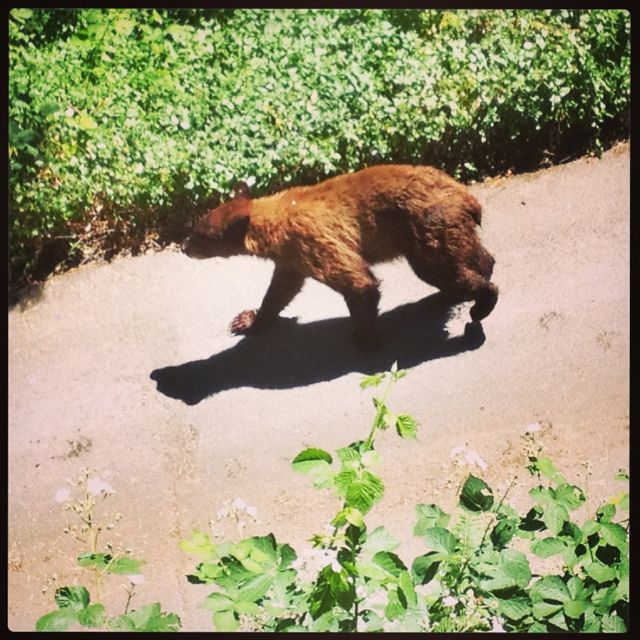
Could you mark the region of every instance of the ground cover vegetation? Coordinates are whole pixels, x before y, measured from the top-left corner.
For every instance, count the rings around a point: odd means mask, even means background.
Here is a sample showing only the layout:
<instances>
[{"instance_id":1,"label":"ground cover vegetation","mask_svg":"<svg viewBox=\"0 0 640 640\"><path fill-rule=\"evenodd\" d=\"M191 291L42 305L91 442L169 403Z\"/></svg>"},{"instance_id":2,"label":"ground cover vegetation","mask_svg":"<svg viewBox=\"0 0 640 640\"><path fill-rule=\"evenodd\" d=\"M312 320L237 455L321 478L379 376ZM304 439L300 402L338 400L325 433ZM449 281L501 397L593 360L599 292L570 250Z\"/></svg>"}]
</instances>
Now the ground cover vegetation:
<instances>
[{"instance_id":1,"label":"ground cover vegetation","mask_svg":"<svg viewBox=\"0 0 640 640\"><path fill-rule=\"evenodd\" d=\"M239 498L225 504L217 516L235 521L238 540L230 540L213 528L196 530L179 544L183 551L199 558L188 582L212 585L203 605L211 614L215 631L338 632L374 631L423 632L509 631L518 632L626 632L629 622L629 513L628 474L622 469L616 478L625 484L618 494L591 511L585 491L568 481L543 452L533 430L524 437L531 483L512 479L497 493L482 478L470 473L461 482L456 509L450 514L434 503L416 505L416 521L412 533L423 541L425 551L408 564L394 552L400 543L384 526L368 528L365 517L384 498L385 482L377 470L382 459L380 441L387 429L406 439L416 439L421 428L411 416L393 411L388 402L392 388L407 373L393 365L389 371L364 378L360 387L383 390L372 397L375 414L366 437L338 449L334 455L318 447L307 448L292 459L293 470L308 475L316 488L334 493L338 509L325 530L310 537L311 546L297 553L291 545L277 541L273 534L245 536L245 528L256 524L257 509ZM105 542L97 543L119 522L120 513L103 525L99 506L115 489L92 470L84 470L76 483L59 490L55 498L80 521L65 528L89 549L77 558L78 565L94 574L94 603L86 586L55 586L56 609L41 616L35 626L40 631L92 628L128 631L178 631L182 622L176 614L163 612L159 602L133 608L134 587L144 581L143 562ZM108 613L102 600L103 582L109 577L126 579L123 614ZM528 510L520 514L509 502L509 494L516 484L530 485Z\"/></svg>"},{"instance_id":2,"label":"ground cover vegetation","mask_svg":"<svg viewBox=\"0 0 640 640\"><path fill-rule=\"evenodd\" d=\"M9 13L9 122L10 260L12 283L45 278L57 264L68 265L178 237L186 220L228 194L235 179L249 179L257 195L377 163L430 163L465 181L562 160L586 152L598 153L613 140L628 136L630 99L630 14L620 10L252 10L36 9L18 8Z\"/></svg>"}]
</instances>

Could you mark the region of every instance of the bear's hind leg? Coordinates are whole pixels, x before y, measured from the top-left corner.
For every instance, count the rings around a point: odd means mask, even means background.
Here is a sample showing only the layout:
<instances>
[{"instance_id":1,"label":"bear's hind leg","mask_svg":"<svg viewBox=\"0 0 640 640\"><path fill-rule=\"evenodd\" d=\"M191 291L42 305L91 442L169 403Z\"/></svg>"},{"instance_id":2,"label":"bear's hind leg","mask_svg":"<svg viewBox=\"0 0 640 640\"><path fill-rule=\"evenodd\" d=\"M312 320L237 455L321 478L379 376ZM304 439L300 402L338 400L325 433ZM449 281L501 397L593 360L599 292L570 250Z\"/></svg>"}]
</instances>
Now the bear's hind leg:
<instances>
[{"instance_id":1,"label":"bear's hind leg","mask_svg":"<svg viewBox=\"0 0 640 640\"><path fill-rule=\"evenodd\" d=\"M410 253L407 258L410 265L418 277L428 284L437 288L446 295L456 301L467 301L474 300L475 304L470 308L470 314L473 321L479 321L488 316L495 306L498 296L498 288L486 276L471 268L449 265L431 264L429 261ZM492 271L488 269L489 276Z\"/></svg>"}]
</instances>

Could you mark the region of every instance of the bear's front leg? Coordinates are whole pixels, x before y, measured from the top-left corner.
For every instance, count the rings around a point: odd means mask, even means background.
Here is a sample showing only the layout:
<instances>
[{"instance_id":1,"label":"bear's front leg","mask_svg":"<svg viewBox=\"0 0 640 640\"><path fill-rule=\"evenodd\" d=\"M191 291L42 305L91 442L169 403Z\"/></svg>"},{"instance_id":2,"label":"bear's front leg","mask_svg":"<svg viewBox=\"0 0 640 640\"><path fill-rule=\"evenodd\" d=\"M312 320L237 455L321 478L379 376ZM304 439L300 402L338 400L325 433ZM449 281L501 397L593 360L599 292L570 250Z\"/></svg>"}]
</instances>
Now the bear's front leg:
<instances>
[{"instance_id":1,"label":"bear's front leg","mask_svg":"<svg viewBox=\"0 0 640 640\"><path fill-rule=\"evenodd\" d=\"M276 264L273 276L260 308L256 310L246 310L237 315L230 324L230 331L237 335L254 335L268 328L277 318L279 314L291 301L301 289L305 279L303 275L291 268Z\"/></svg>"}]
</instances>

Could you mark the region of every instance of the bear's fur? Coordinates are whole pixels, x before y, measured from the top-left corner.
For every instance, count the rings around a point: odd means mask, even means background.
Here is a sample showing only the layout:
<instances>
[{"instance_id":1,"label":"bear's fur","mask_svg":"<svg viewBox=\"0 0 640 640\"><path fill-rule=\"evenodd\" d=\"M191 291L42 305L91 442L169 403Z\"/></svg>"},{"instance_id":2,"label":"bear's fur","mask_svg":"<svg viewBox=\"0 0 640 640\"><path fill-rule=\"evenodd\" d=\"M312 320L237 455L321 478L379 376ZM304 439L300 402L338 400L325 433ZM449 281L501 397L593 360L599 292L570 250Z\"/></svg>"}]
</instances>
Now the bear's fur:
<instances>
[{"instance_id":1,"label":"bear's fur","mask_svg":"<svg viewBox=\"0 0 640 640\"><path fill-rule=\"evenodd\" d=\"M307 276L329 286L344 297L354 324L354 340L359 347L375 347L377 340L376 325L379 297L379 284L369 266L404 255L419 278L459 301L475 300L470 312L473 321L479 321L490 313L497 300L498 289L490 280L495 260L481 244L476 230L481 221L481 206L465 187L437 169L425 166L379 165L329 179L314 186L294 187L266 197L250 199L246 185L239 183L231 200L210 211L197 221L192 234L183 247L187 255L197 258L246 254L272 259L275 263L274 273L260 309L241 312L232 322L230 328L235 334L253 334L269 326L300 290Z\"/></svg>"}]
</instances>

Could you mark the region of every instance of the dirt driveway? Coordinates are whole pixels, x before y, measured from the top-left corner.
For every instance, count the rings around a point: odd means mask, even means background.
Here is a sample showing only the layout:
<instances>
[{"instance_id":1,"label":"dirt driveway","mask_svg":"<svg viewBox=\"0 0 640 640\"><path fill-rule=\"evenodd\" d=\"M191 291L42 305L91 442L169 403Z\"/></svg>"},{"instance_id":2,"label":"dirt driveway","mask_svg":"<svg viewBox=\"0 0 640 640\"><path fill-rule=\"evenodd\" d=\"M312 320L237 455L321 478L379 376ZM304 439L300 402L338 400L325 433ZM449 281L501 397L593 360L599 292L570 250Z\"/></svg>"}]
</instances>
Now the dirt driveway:
<instances>
[{"instance_id":1,"label":"dirt driveway","mask_svg":"<svg viewBox=\"0 0 640 640\"><path fill-rule=\"evenodd\" d=\"M409 371L390 397L390 408L413 415L420 423L418 441L406 441L387 431L379 443L386 494L367 520L372 527L384 523L403 543L398 552L407 562L423 550L420 541L411 537L415 504L429 501L451 508L459 482L469 471L484 477L495 490L519 476L512 502L528 505L523 434L529 425L538 423L537 439L567 478L589 491L589 510L622 488L613 474L629 463L629 344L630 147L624 143L603 156L472 187L484 207L483 238L497 260L493 278L502 292L494 312L483 322L485 336L468 340L463 333L469 305L450 309L400 261L374 269L382 281L382 331L388 342L381 353L362 355L351 346L345 306L340 296L310 281L271 333L245 341L227 334L227 324L238 311L258 305L270 279L272 264L248 257L195 262L173 250L74 270L47 283L41 300L9 312L9 625L12 630L31 630L37 617L54 608L52 590L43 591L52 575L60 586L76 582L91 586L90 574L75 566L75 557L87 549L62 530L72 519L53 498L84 467L92 467L118 493L98 506L105 522L118 510L123 518L104 538L148 561L132 608L156 599L181 616L184 630L211 630L209 614L199 606L209 589L186 582L197 561L178 550L177 543L195 527L208 529L210 519L228 537L236 534L229 520L214 521L224 502L238 497L257 507L259 521L246 534L274 534L300 551L336 511L339 502L291 470L290 460L305 447L318 446L331 451L366 435L372 415L371 392L358 389L362 374L388 368L394 360ZM127 600L120 577L106 583L104 599L112 614L121 613Z\"/></svg>"}]
</instances>

